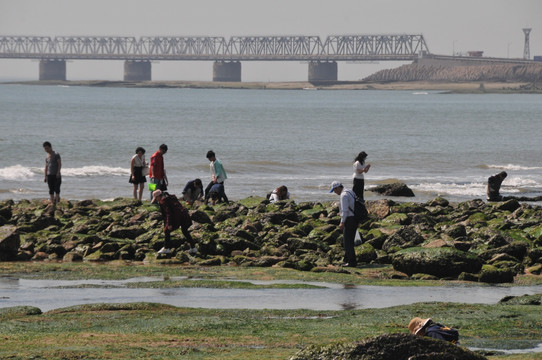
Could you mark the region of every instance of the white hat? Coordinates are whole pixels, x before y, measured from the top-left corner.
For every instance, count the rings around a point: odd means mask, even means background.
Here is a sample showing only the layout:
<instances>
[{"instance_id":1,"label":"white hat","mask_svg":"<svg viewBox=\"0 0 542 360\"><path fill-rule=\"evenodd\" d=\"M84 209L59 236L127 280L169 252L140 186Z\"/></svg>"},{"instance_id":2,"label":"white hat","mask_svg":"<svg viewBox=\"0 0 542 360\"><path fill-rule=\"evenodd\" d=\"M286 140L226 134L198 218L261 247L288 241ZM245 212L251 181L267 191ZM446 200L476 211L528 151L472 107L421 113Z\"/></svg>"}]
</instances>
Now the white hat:
<instances>
[{"instance_id":1,"label":"white hat","mask_svg":"<svg viewBox=\"0 0 542 360\"><path fill-rule=\"evenodd\" d=\"M339 187L343 187L342 183L341 183L338 181L333 181L331 185L331 191L330 189L329 193L332 193L335 189Z\"/></svg>"},{"instance_id":2,"label":"white hat","mask_svg":"<svg viewBox=\"0 0 542 360\"><path fill-rule=\"evenodd\" d=\"M153 199L152 197L151 203L155 203L156 202L158 197L162 195L162 191L160 190L156 190L152 193Z\"/></svg>"}]
</instances>

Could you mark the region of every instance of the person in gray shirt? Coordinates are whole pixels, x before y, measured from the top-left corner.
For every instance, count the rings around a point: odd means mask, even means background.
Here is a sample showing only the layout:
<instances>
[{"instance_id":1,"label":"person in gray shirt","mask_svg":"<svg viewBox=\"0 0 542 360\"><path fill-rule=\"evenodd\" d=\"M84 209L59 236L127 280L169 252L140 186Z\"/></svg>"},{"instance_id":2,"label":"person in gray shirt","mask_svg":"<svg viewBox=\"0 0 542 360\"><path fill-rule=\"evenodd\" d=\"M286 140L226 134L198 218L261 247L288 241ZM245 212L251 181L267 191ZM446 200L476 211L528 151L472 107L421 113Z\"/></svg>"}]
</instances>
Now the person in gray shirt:
<instances>
[{"instance_id":1,"label":"person in gray shirt","mask_svg":"<svg viewBox=\"0 0 542 360\"><path fill-rule=\"evenodd\" d=\"M48 155L45 161L44 178L44 182L48 183L51 204L54 206L60 201L61 170L61 159L60 154L53 151L52 146L50 142L47 141L43 143L43 147L45 151Z\"/></svg>"}]
</instances>

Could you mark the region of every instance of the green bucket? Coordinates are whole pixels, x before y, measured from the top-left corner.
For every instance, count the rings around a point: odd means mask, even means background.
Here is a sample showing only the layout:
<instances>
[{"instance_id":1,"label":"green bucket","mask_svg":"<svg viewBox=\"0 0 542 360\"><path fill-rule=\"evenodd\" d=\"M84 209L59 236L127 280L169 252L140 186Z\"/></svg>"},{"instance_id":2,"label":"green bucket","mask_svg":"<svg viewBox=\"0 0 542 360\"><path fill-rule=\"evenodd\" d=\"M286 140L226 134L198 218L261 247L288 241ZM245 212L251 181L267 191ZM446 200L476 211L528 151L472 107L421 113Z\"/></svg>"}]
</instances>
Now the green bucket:
<instances>
[{"instance_id":1,"label":"green bucket","mask_svg":"<svg viewBox=\"0 0 542 360\"><path fill-rule=\"evenodd\" d=\"M148 185L148 189L151 191L155 191L156 189L157 184L155 183L149 183Z\"/></svg>"}]
</instances>

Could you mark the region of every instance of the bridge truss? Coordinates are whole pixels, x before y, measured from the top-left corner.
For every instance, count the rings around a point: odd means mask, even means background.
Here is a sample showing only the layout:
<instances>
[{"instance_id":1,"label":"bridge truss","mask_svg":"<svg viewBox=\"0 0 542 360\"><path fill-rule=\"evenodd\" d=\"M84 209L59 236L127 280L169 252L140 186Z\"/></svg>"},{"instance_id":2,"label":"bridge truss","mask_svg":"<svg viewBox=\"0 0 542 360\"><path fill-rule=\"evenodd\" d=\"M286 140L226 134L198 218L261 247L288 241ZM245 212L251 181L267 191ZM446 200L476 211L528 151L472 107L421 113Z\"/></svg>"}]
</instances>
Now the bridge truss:
<instances>
[{"instance_id":1,"label":"bridge truss","mask_svg":"<svg viewBox=\"0 0 542 360\"><path fill-rule=\"evenodd\" d=\"M329 36L323 41L317 36L254 36L232 37L228 40L223 37L192 37L186 36L164 37L104 37L90 36L56 37L24 36L0 36L0 58L43 59L56 59L60 60L77 59L140 60L203 60L226 61L335 61L412 60L422 53L430 53L422 35L390 34L388 35L347 35Z\"/></svg>"}]
</instances>

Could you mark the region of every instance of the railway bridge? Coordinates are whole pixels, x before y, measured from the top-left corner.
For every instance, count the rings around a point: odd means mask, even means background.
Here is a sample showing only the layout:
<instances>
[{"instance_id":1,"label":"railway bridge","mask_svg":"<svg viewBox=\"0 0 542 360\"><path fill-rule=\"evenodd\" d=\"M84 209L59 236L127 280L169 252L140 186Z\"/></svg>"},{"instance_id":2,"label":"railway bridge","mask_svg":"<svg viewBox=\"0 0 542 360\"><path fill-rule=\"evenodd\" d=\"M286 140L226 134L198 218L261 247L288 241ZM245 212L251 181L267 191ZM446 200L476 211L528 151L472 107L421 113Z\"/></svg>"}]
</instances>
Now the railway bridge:
<instances>
[{"instance_id":1,"label":"railway bridge","mask_svg":"<svg viewBox=\"0 0 542 360\"><path fill-rule=\"evenodd\" d=\"M308 63L308 80L312 82L325 81L337 81L338 67L337 63L343 61L412 61L430 54L423 35L393 34L380 34L376 35L342 35L328 36L324 41L318 36L237 36L227 39L223 37L199 36L114 37L102 36L62 36L54 37L32 36L0 36L0 58L13 59L39 59L39 80L66 80L66 60L124 60L124 81L150 81L152 77L151 61L213 61L213 81L241 81L241 61L300 61Z\"/></svg>"}]
</instances>

